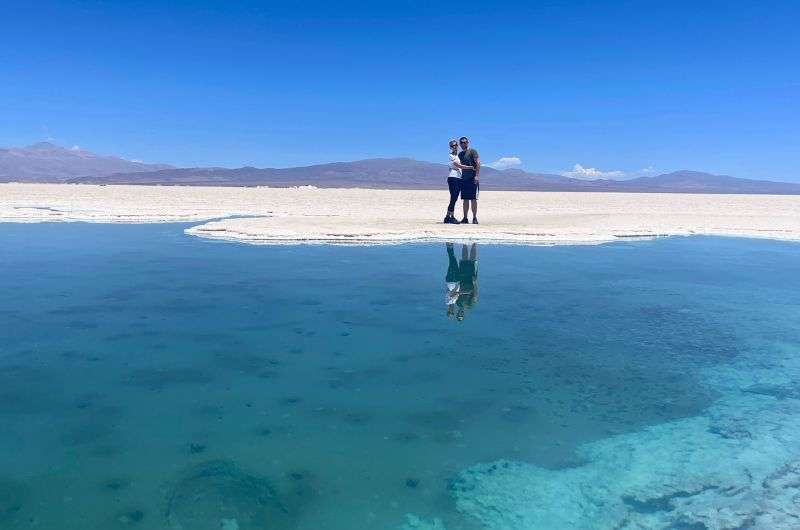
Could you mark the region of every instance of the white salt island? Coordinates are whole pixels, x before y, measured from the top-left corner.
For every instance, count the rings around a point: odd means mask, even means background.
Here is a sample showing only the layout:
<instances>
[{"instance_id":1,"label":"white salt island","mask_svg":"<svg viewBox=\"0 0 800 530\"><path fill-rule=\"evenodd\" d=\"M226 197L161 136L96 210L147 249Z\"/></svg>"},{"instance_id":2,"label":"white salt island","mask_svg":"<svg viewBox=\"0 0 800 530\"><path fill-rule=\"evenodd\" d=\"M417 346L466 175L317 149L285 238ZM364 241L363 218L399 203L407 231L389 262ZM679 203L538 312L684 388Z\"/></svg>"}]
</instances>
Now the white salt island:
<instances>
[{"instance_id":1,"label":"white salt island","mask_svg":"<svg viewBox=\"0 0 800 530\"><path fill-rule=\"evenodd\" d=\"M185 232L200 237L266 244L329 243L372 244L424 241L466 240L500 243L544 244L601 243L625 238L676 235L715 235L800 240L800 195L740 195L485 191L479 199L479 225L449 225L441 223L447 203L447 190L401 190L239 187L115 186L72 184L11 184L0 184L0 222L40 222L67 221L142 223L151 222L198 222ZM455 213L460 218L460 204Z\"/></svg>"}]
</instances>

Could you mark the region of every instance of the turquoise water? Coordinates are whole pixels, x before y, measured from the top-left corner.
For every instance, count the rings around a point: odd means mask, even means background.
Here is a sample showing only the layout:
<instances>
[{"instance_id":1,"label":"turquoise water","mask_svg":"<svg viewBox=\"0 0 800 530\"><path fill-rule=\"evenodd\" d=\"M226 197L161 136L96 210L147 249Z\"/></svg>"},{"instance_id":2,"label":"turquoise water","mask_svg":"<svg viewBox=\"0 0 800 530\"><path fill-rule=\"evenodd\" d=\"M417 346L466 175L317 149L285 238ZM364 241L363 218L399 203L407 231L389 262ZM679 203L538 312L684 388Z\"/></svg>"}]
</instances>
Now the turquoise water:
<instances>
[{"instance_id":1,"label":"turquoise water","mask_svg":"<svg viewBox=\"0 0 800 530\"><path fill-rule=\"evenodd\" d=\"M182 235L183 225L42 225L0 225L0 529L115 529L483 529L798 528L800 486L800 246L780 242L708 238L677 238L586 247L477 246L472 275L469 249L455 244L456 281L475 285L448 310L445 281L450 263L445 244L368 247L293 246L259 247L205 241Z\"/></svg>"}]
</instances>

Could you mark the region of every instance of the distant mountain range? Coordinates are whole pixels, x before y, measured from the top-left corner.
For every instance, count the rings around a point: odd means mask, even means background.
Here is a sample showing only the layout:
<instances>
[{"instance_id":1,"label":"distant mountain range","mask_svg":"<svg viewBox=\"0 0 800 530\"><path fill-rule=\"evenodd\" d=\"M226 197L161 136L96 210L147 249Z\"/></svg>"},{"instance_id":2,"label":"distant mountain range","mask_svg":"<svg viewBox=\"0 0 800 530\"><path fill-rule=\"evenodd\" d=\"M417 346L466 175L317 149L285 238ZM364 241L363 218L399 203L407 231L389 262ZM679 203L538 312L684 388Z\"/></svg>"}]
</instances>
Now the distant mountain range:
<instances>
[{"instance_id":1,"label":"distant mountain range","mask_svg":"<svg viewBox=\"0 0 800 530\"><path fill-rule=\"evenodd\" d=\"M101 156L79 149L66 149L50 143L40 143L24 148L0 149L0 182L66 182L70 183L215 186L265 186L282 187L308 185L320 187L356 187L386 189L443 189L447 171L445 165L406 158L385 158L278 169L246 167L233 169L216 167L204 168L176 168L161 164L145 164L115 157ZM484 166L481 171L482 189L546 191L586 191L708 193L800 194L800 184L746 179L692 171L681 171L649 177L642 177L629 180L581 180L553 174L525 172L517 169L497 170Z\"/></svg>"},{"instance_id":2,"label":"distant mountain range","mask_svg":"<svg viewBox=\"0 0 800 530\"><path fill-rule=\"evenodd\" d=\"M68 149L49 142L41 142L26 147L16 148L0 148L0 182L62 182L80 176L102 177L118 173L133 173L139 171L153 171L173 168L165 164L147 164L111 156L101 156L76 147Z\"/></svg>"}]
</instances>

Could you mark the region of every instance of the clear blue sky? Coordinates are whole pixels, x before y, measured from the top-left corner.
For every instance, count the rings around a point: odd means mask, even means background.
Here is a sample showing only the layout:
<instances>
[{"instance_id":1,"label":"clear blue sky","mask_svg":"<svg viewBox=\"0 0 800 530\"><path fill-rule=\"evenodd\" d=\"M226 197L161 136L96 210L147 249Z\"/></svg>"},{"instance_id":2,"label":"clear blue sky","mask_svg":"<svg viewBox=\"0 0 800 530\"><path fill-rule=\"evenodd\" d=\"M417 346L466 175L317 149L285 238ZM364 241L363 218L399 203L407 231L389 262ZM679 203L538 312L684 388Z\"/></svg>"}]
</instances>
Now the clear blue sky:
<instances>
[{"instance_id":1,"label":"clear blue sky","mask_svg":"<svg viewBox=\"0 0 800 530\"><path fill-rule=\"evenodd\" d=\"M47 138L102 153L187 166L204 165L277 167L382 156L408 156L425 160L442 160L449 136L469 135L485 161L517 156L525 169L555 172L569 171L576 165L635 176L647 167L659 172L685 168L750 177L800 181L800 1L555 1L516 3L299 2L273 6L264 2L104 1L33 1L3 2L0 20L0 145L21 145Z\"/></svg>"}]
</instances>

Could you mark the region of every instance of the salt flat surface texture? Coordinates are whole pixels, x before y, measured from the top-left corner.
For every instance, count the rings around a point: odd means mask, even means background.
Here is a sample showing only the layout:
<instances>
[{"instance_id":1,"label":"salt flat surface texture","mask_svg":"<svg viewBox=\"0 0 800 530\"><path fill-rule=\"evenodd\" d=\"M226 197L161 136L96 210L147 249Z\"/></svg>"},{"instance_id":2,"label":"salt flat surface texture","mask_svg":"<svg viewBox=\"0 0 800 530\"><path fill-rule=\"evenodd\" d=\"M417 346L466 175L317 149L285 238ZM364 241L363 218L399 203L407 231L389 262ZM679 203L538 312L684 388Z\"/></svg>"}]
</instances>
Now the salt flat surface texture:
<instances>
[{"instance_id":1,"label":"salt flat surface texture","mask_svg":"<svg viewBox=\"0 0 800 530\"><path fill-rule=\"evenodd\" d=\"M360 244L465 239L481 241L540 244L605 242L625 237L699 234L800 240L800 196L538 192L485 191L481 194L479 216L482 225L445 225L441 223L447 200L447 191L292 188L259 188L73 185L57 184L0 184L0 222L86 221L95 222L133 222L210 221L187 229L187 233L202 237L256 243L349 243Z\"/></svg>"}]
</instances>

